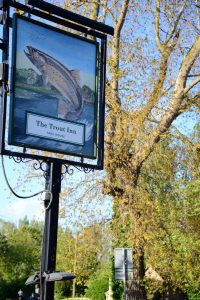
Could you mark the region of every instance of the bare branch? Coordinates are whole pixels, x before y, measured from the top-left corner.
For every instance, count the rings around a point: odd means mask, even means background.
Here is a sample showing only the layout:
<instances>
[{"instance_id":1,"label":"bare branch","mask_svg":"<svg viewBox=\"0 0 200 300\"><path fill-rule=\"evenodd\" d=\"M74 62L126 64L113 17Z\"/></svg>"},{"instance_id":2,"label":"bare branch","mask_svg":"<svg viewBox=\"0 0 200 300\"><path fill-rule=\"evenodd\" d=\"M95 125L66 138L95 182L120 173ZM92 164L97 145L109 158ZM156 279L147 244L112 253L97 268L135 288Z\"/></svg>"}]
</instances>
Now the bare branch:
<instances>
[{"instance_id":1,"label":"bare branch","mask_svg":"<svg viewBox=\"0 0 200 300\"><path fill-rule=\"evenodd\" d=\"M158 0L156 6L156 12L155 25L155 29L156 41L158 48L162 53L163 50L163 45L161 41L159 33L160 23L160 0Z\"/></svg>"},{"instance_id":2,"label":"bare branch","mask_svg":"<svg viewBox=\"0 0 200 300\"><path fill-rule=\"evenodd\" d=\"M89 17L93 20L97 20L98 18L100 6L100 3L96 1L92 1L91 4L91 8L90 15Z\"/></svg>"},{"instance_id":3,"label":"bare branch","mask_svg":"<svg viewBox=\"0 0 200 300\"><path fill-rule=\"evenodd\" d=\"M191 146L193 146L192 142L189 140L188 136L187 136L180 132L176 126L174 126L170 127L176 131L176 133L175 137L177 137L177 134L180 139L181 140L185 143Z\"/></svg>"},{"instance_id":4,"label":"bare branch","mask_svg":"<svg viewBox=\"0 0 200 300\"><path fill-rule=\"evenodd\" d=\"M111 6L111 9L115 8L120 0L114 0Z\"/></svg>"},{"instance_id":5,"label":"bare branch","mask_svg":"<svg viewBox=\"0 0 200 300\"><path fill-rule=\"evenodd\" d=\"M168 38L165 43L167 44L172 39L174 34L177 30L177 27L181 17L183 13L186 6L186 1L181 8L179 12L175 22L174 21L174 25L170 33Z\"/></svg>"},{"instance_id":6,"label":"bare branch","mask_svg":"<svg viewBox=\"0 0 200 300\"><path fill-rule=\"evenodd\" d=\"M158 102L162 96L163 96L174 86L174 82L168 89L166 89L163 91L162 91L166 76L168 67L168 60L172 50L169 50L169 51L163 48L162 56L161 58L161 62L158 79L156 80L153 91L150 96L148 102L144 108L143 111L143 121L148 117L152 110Z\"/></svg>"},{"instance_id":7,"label":"bare branch","mask_svg":"<svg viewBox=\"0 0 200 300\"><path fill-rule=\"evenodd\" d=\"M184 90L184 94L187 94L194 86L200 82L200 75L198 78L190 83L189 86L187 86Z\"/></svg>"},{"instance_id":8,"label":"bare branch","mask_svg":"<svg viewBox=\"0 0 200 300\"><path fill-rule=\"evenodd\" d=\"M200 77L200 74L192 74L187 76L189 77L187 78L192 77Z\"/></svg>"},{"instance_id":9,"label":"bare branch","mask_svg":"<svg viewBox=\"0 0 200 300\"><path fill-rule=\"evenodd\" d=\"M109 15L111 18L113 22L115 22L115 18L113 13L111 9L107 6L107 0L104 1L106 2L102 4L101 2L101 6L103 7L102 22L103 22L105 21L106 13L109 13Z\"/></svg>"},{"instance_id":10,"label":"bare branch","mask_svg":"<svg viewBox=\"0 0 200 300\"><path fill-rule=\"evenodd\" d=\"M102 16L102 20L100 20L104 23L106 18L106 14L108 9L107 6L108 4L108 0L104 0L103 7Z\"/></svg>"},{"instance_id":11,"label":"bare branch","mask_svg":"<svg viewBox=\"0 0 200 300\"><path fill-rule=\"evenodd\" d=\"M179 112L180 113L182 113L186 111L193 105L197 106L199 108L198 102L200 99L200 93L196 95L192 98L190 98L186 96L186 104L184 104L180 107Z\"/></svg>"},{"instance_id":12,"label":"bare branch","mask_svg":"<svg viewBox=\"0 0 200 300\"><path fill-rule=\"evenodd\" d=\"M185 90L187 78L192 67L195 61L198 57L200 54L200 36L198 36L190 49L187 54L184 58L180 69L179 74L177 78L175 88L175 92L177 93L180 91L185 94L185 92L188 92L188 88Z\"/></svg>"},{"instance_id":13,"label":"bare branch","mask_svg":"<svg viewBox=\"0 0 200 300\"><path fill-rule=\"evenodd\" d=\"M170 47L174 47L176 45L178 36L179 36L179 31L177 31L177 27L179 23L181 17L183 13L186 6L186 1L181 8L175 21L167 39L162 43L159 32L160 32L161 28L160 27L160 20L161 2L162 1L158 0L156 6L156 14L155 23L156 41L157 45L159 50L162 52L168 48ZM174 36L175 33L175 38Z\"/></svg>"},{"instance_id":14,"label":"bare branch","mask_svg":"<svg viewBox=\"0 0 200 300\"><path fill-rule=\"evenodd\" d=\"M160 124L159 123L159 121L155 119L148 118L147 120L152 123Z\"/></svg>"},{"instance_id":15,"label":"bare branch","mask_svg":"<svg viewBox=\"0 0 200 300\"><path fill-rule=\"evenodd\" d=\"M175 82L172 82L170 86L164 90L161 94L161 98L162 97L168 93L172 88L173 86L174 88Z\"/></svg>"},{"instance_id":16,"label":"bare branch","mask_svg":"<svg viewBox=\"0 0 200 300\"><path fill-rule=\"evenodd\" d=\"M147 138L145 142L143 143L142 148L138 151L134 157L134 161L132 161L132 171L136 174L134 183L137 184L138 177L143 163L154 149L155 145L160 141L162 135L168 130L172 123L181 112L180 109L182 108L181 105L186 97L184 90L187 77L195 61L200 53L200 35L195 41L187 54L183 60L176 82L174 96L169 106L158 125Z\"/></svg>"},{"instance_id":17,"label":"bare branch","mask_svg":"<svg viewBox=\"0 0 200 300\"><path fill-rule=\"evenodd\" d=\"M104 0L104 2L102 3L97 2L99 1L87 1L87 4L96 5L96 6L99 5L103 8L103 10L101 18L101 22L105 23L103 22L105 22L106 14L107 12L113 21L114 22L115 22L115 18L113 13L111 9L107 6L108 2L108 0Z\"/></svg>"},{"instance_id":18,"label":"bare branch","mask_svg":"<svg viewBox=\"0 0 200 300\"><path fill-rule=\"evenodd\" d=\"M121 12L116 22L115 23L114 35L112 43L112 68L113 68L112 72L113 78L112 82L113 98L119 105L121 105L121 101L120 100L118 91L119 83L119 75L118 77L119 71L119 66L120 38L122 28L124 24L130 0L124 0L122 4L121 11Z\"/></svg>"},{"instance_id":19,"label":"bare branch","mask_svg":"<svg viewBox=\"0 0 200 300\"><path fill-rule=\"evenodd\" d=\"M116 23L115 30L115 36L118 37L120 36L121 30L125 21L126 15L127 13L130 0L124 0L123 4L122 4L120 16L119 15L118 19Z\"/></svg>"}]
</instances>

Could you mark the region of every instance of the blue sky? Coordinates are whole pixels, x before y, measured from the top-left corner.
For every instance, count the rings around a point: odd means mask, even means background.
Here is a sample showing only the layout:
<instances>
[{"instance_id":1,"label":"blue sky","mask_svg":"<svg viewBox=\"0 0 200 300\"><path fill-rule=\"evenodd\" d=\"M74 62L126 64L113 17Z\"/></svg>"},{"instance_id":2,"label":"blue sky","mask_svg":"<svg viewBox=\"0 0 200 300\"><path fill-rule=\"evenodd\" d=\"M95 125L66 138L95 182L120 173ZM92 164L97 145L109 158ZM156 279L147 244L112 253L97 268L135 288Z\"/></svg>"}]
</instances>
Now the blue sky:
<instances>
[{"instance_id":1,"label":"blue sky","mask_svg":"<svg viewBox=\"0 0 200 300\"><path fill-rule=\"evenodd\" d=\"M10 191L7 185L3 173L2 166L0 162L0 193L1 191L0 219L3 219L7 221L11 221L17 224L18 220L26 216L30 219L43 220L44 218L43 205L40 195L33 198L27 199L20 199L14 196ZM39 182L34 176L39 175L37 171L32 172L32 180L31 175L28 181L28 175L30 175L30 169L23 163L18 164L8 157L4 156L4 164L8 180L11 186L16 193L23 196L31 195L43 189L44 181L41 177Z\"/></svg>"},{"instance_id":2,"label":"blue sky","mask_svg":"<svg viewBox=\"0 0 200 300\"><path fill-rule=\"evenodd\" d=\"M98 194L101 198L91 196L91 189L89 193L91 198L87 199L87 193L81 201L79 199L86 189L83 183L88 181L92 182L100 174L98 170L91 174L93 178L88 178L84 172L77 171L74 168L74 174L72 175L66 174L62 181L62 188L60 196L60 209L64 205L66 208L65 214L66 214L65 218L59 218L59 221L62 226L67 226L74 230L76 226L90 225L93 220L100 221L111 218L112 212L112 200L108 197ZM2 170L2 166L0 162L0 191L1 195L0 206L0 219L18 224L18 220L27 216L29 220L34 219L40 221L44 221L44 208L41 195L28 199L20 199L14 196L10 191L6 183ZM4 156L4 165L9 183L15 192L20 195L23 196L31 195L44 190L45 184L45 180L42 172L34 169L32 163L17 163L8 157ZM68 195L67 187L70 188L75 187L72 193ZM98 189L95 186L94 195ZM103 171L100 175L104 176Z\"/></svg>"}]
</instances>

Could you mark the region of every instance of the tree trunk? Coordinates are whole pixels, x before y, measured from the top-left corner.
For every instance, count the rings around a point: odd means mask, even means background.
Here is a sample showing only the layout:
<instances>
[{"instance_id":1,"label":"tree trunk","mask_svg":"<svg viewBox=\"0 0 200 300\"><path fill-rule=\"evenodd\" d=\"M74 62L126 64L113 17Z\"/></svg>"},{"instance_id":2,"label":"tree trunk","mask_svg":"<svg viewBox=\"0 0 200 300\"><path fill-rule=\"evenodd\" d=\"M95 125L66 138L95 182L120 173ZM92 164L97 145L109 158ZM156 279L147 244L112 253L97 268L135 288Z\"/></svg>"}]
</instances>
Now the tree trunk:
<instances>
[{"instance_id":1,"label":"tree trunk","mask_svg":"<svg viewBox=\"0 0 200 300\"><path fill-rule=\"evenodd\" d=\"M131 286L127 292L126 295L126 300L145 300L147 299L146 292L144 286L139 286L138 284L134 284L131 280Z\"/></svg>"},{"instance_id":2,"label":"tree trunk","mask_svg":"<svg viewBox=\"0 0 200 300\"><path fill-rule=\"evenodd\" d=\"M144 260L144 253L142 252L139 256L133 263L133 269L134 267L133 276L133 280L131 280L127 281L126 290L126 300L146 300L147 298L146 292L144 284L145 269Z\"/></svg>"},{"instance_id":3,"label":"tree trunk","mask_svg":"<svg viewBox=\"0 0 200 300\"><path fill-rule=\"evenodd\" d=\"M174 292L170 287L167 292L161 297L161 299L166 300L188 300L188 298L187 293L184 292L180 289L176 289Z\"/></svg>"}]
</instances>

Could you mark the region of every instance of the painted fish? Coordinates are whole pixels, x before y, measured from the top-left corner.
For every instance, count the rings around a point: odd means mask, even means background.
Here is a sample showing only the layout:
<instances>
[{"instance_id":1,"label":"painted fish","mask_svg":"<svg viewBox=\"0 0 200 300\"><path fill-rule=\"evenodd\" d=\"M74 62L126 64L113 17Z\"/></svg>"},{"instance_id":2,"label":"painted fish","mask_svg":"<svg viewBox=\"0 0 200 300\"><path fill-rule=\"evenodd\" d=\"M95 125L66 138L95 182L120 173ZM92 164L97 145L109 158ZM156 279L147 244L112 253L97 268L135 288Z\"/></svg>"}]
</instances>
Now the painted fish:
<instances>
[{"instance_id":1,"label":"painted fish","mask_svg":"<svg viewBox=\"0 0 200 300\"><path fill-rule=\"evenodd\" d=\"M79 70L70 70L65 66L55 59L49 55L31 46L27 46L27 50L24 52L27 57L37 69L41 72L44 85L46 85L49 83L56 88L61 95L61 98L59 99L58 112L58 116L65 119L71 120L75 120L79 117L82 112L84 101L83 103L82 91L80 85L80 79Z\"/></svg>"}]
</instances>

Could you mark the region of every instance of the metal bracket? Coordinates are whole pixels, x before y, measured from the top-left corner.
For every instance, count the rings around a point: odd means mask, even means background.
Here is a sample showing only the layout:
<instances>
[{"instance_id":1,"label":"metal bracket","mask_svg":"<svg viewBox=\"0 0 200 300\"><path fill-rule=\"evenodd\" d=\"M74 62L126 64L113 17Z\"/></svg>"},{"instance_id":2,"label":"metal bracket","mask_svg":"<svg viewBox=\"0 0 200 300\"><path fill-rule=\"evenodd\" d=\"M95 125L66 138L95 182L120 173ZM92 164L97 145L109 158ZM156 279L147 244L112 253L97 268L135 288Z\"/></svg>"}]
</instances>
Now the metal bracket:
<instances>
[{"instance_id":1,"label":"metal bracket","mask_svg":"<svg viewBox=\"0 0 200 300\"><path fill-rule=\"evenodd\" d=\"M5 1L4 0L0 0L0 9L6 8L5 7Z\"/></svg>"},{"instance_id":2,"label":"metal bracket","mask_svg":"<svg viewBox=\"0 0 200 300\"><path fill-rule=\"evenodd\" d=\"M6 63L1 63L0 66L0 83L5 82L7 81L8 71L8 64ZM5 43L3 43L1 44L0 45L0 49L3 44L5 48Z\"/></svg>"},{"instance_id":3,"label":"metal bracket","mask_svg":"<svg viewBox=\"0 0 200 300\"><path fill-rule=\"evenodd\" d=\"M44 272L42 275L43 278L47 278L46 279L47 282L58 281L62 281L71 280L75 278L76 277L75 275L71 273L61 272L54 272L50 273L48 272ZM31 276L26 280L25 285L33 285L40 284L40 279L41 275L39 271L38 271L33 275Z\"/></svg>"},{"instance_id":4,"label":"metal bracket","mask_svg":"<svg viewBox=\"0 0 200 300\"><path fill-rule=\"evenodd\" d=\"M6 43L2 42L0 42L0 49L4 51L5 51L6 47ZM0 22L1 24L1 20Z\"/></svg>"},{"instance_id":5,"label":"metal bracket","mask_svg":"<svg viewBox=\"0 0 200 300\"><path fill-rule=\"evenodd\" d=\"M47 175L48 176L46 168L46 161L34 159L29 159L21 157L9 156L9 158L14 160L16 164L17 163L26 163L33 162L32 166L37 172L37 170L41 170L43 173L44 178L46 179Z\"/></svg>"},{"instance_id":6,"label":"metal bracket","mask_svg":"<svg viewBox=\"0 0 200 300\"><path fill-rule=\"evenodd\" d=\"M71 164L72 165L62 164L63 169L62 176L62 180L65 174L72 175L74 174L74 168L75 168L80 171L87 173L94 172L94 168L90 167L81 167Z\"/></svg>"}]
</instances>

